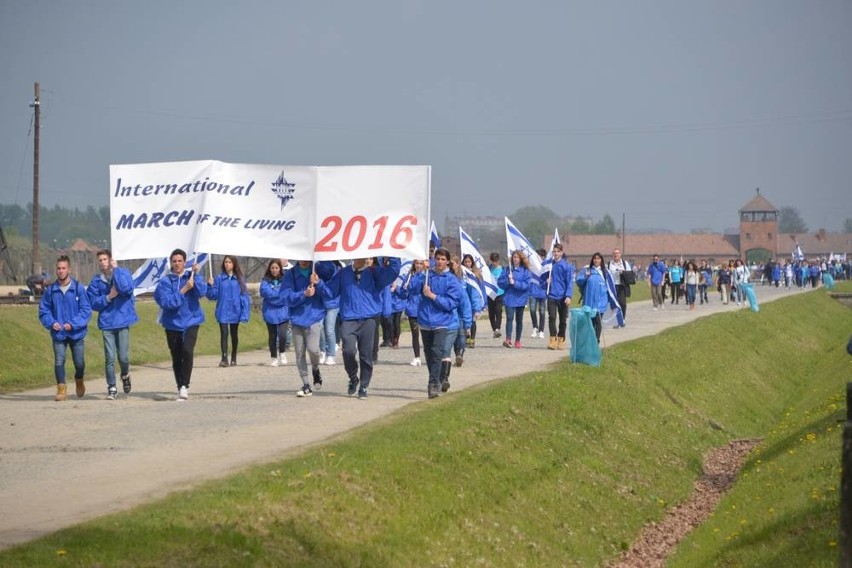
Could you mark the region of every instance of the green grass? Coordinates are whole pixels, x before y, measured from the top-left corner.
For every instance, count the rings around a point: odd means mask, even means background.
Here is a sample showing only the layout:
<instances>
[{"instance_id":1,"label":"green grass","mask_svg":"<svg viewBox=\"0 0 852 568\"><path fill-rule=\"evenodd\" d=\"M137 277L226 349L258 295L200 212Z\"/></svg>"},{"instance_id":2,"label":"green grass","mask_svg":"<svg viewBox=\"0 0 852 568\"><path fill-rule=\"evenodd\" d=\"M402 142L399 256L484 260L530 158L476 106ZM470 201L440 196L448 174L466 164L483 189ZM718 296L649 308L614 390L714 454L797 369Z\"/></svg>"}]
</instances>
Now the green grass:
<instances>
[{"instance_id":1,"label":"green grass","mask_svg":"<svg viewBox=\"0 0 852 568\"><path fill-rule=\"evenodd\" d=\"M0 394L54 385L53 354L49 332L43 328L38 318L38 306L34 305L0 306L0 344L8 347L4 351L4 363L0 368ZM170 359L163 329L157 322L158 312L157 305L150 301L136 302L140 322L131 327L131 365L163 361ZM86 378L104 377L104 363L102 334L97 330L96 312L91 320L86 341ZM201 302L205 312L206 322L200 329L195 354L206 355L219 354L219 332L214 313L215 302ZM253 311L249 323L240 325L240 351L267 348L267 331L259 311ZM71 365L69 353L68 370Z\"/></svg>"},{"instance_id":2,"label":"green grass","mask_svg":"<svg viewBox=\"0 0 852 568\"><path fill-rule=\"evenodd\" d=\"M391 417L305 451L295 458L266 464L155 503L79 525L0 554L0 565L139 566L591 566L607 564L632 542L643 525L688 497L705 453L733 438L765 438L712 518L686 540L671 563L676 566L835 566L840 440L838 421L845 416L843 398L851 360L844 350L852 324L852 312L820 291L765 304L758 314L745 310L704 318L686 326L607 349L601 369L560 363L552 371L523 375L404 409Z\"/></svg>"}]
</instances>

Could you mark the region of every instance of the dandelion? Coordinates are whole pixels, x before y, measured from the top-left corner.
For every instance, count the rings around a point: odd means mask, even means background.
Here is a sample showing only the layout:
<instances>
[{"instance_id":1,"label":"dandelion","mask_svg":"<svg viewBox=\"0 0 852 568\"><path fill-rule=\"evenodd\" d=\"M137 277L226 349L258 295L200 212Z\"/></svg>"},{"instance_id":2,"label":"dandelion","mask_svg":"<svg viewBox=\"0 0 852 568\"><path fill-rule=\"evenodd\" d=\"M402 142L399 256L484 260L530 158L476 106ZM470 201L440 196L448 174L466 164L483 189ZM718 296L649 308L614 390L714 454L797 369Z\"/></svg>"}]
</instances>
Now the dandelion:
<instances>
[{"instance_id":1,"label":"dandelion","mask_svg":"<svg viewBox=\"0 0 852 568\"><path fill-rule=\"evenodd\" d=\"M56 553L58 556L62 556L66 555L66 550L64 549L60 549L56 551Z\"/></svg>"}]
</instances>

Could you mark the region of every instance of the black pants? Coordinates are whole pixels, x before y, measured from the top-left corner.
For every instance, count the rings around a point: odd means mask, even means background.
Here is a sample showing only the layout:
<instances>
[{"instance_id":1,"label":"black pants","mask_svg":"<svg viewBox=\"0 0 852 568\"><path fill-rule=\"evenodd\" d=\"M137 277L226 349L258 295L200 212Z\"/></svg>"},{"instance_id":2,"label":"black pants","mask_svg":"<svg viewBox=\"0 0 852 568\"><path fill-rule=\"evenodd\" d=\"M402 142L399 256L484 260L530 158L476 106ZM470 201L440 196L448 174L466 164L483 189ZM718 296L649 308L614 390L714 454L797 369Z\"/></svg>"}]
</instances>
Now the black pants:
<instances>
[{"instance_id":1,"label":"black pants","mask_svg":"<svg viewBox=\"0 0 852 568\"><path fill-rule=\"evenodd\" d=\"M502 295L493 299L489 297L488 300L488 314L492 331L501 331L502 326L503 300Z\"/></svg>"},{"instance_id":2,"label":"black pants","mask_svg":"<svg viewBox=\"0 0 852 568\"><path fill-rule=\"evenodd\" d=\"M596 314L592 319L592 323L595 331L597 342L600 343L600 338L602 330L602 318L600 313L596 313Z\"/></svg>"},{"instance_id":3,"label":"black pants","mask_svg":"<svg viewBox=\"0 0 852 568\"><path fill-rule=\"evenodd\" d=\"M284 343L286 340L286 333L288 322L286 321L277 324L266 323L268 334L268 345L271 358L277 358L280 352L284 350L279 347L279 343Z\"/></svg>"},{"instance_id":4,"label":"black pants","mask_svg":"<svg viewBox=\"0 0 852 568\"><path fill-rule=\"evenodd\" d=\"M168 347L171 354L173 369L177 387L189 387L193 368L194 354L194 350L197 338L199 326L195 325L188 328L183 332L175 330L166 330L166 335Z\"/></svg>"},{"instance_id":5,"label":"black pants","mask_svg":"<svg viewBox=\"0 0 852 568\"><path fill-rule=\"evenodd\" d=\"M615 286L616 290L616 296L618 304L621 308L624 319L626 319L627 307L627 286L618 284Z\"/></svg>"},{"instance_id":6,"label":"black pants","mask_svg":"<svg viewBox=\"0 0 852 568\"><path fill-rule=\"evenodd\" d=\"M565 338L568 306L567 307L563 298L559 300L547 298L547 306L549 325L549 337L555 337ZM558 318L558 328L557 325L557 316Z\"/></svg>"},{"instance_id":7,"label":"black pants","mask_svg":"<svg viewBox=\"0 0 852 568\"><path fill-rule=\"evenodd\" d=\"M412 336L412 344L414 356L420 358L420 331L418 322L417 318L413 317L409 317L408 319L411 332Z\"/></svg>"},{"instance_id":8,"label":"black pants","mask_svg":"<svg viewBox=\"0 0 852 568\"><path fill-rule=\"evenodd\" d=\"M238 331L239 323L233 323L229 324L225 323L219 323L220 335L220 344L222 359L226 360L228 356L228 338L230 334L232 348L231 349L231 358L236 361L236 357L239 341Z\"/></svg>"}]
</instances>

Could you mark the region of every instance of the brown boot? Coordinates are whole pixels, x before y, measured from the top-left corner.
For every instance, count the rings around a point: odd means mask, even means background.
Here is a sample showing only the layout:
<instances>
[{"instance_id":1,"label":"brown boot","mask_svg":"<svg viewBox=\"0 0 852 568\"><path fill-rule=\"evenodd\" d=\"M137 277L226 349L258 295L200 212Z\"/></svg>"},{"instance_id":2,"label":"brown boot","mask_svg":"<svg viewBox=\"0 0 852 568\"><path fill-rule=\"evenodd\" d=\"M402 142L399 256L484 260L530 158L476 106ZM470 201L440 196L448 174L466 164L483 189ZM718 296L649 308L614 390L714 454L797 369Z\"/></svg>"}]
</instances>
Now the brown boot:
<instances>
[{"instance_id":1,"label":"brown boot","mask_svg":"<svg viewBox=\"0 0 852 568\"><path fill-rule=\"evenodd\" d=\"M83 378L79 379L75 379L76 387L76 397L81 398L85 395L86 389L85 384Z\"/></svg>"},{"instance_id":2,"label":"brown boot","mask_svg":"<svg viewBox=\"0 0 852 568\"><path fill-rule=\"evenodd\" d=\"M557 340L556 336L550 336L549 338L548 349L551 350L556 350L557 346Z\"/></svg>"},{"instance_id":3,"label":"brown boot","mask_svg":"<svg viewBox=\"0 0 852 568\"><path fill-rule=\"evenodd\" d=\"M564 337L560 337L558 338L557 339L557 350L563 350L565 347L565 339Z\"/></svg>"},{"instance_id":4,"label":"brown boot","mask_svg":"<svg viewBox=\"0 0 852 568\"><path fill-rule=\"evenodd\" d=\"M57 385L57 391L55 397L55 401L67 401L67 387L65 383L61 383Z\"/></svg>"}]
</instances>

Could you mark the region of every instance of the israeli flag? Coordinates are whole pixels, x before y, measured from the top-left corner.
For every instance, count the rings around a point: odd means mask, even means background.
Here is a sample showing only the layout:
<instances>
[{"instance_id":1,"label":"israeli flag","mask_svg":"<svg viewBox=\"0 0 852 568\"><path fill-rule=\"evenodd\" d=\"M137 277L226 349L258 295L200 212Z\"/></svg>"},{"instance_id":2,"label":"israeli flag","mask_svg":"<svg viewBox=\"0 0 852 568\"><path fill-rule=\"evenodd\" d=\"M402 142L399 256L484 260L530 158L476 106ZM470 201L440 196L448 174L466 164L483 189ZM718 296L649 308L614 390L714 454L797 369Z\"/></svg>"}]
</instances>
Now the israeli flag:
<instances>
[{"instance_id":1,"label":"israeli flag","mask_svg":"<svg viewBox=\"0 0 852 568\"><path fill-rule=\"evenodd\" d=\"M397 287L401 286L410 278L411 274L411 269L413 265L413 260L407 260L402 262L400 268L400 272L394 282Z\"/></svg>"},{"instance_id":2,"label":"israeli flag","mask_svg":"<svg viewBox=\"0 0 852 568\"><path fill-rule=\"evenodd\" d=\"M551 266L553 262L553 252L555 244L561 244L561 242L558 231L558 228L555 228L553 238L551 242L550 248L542 264L542 272L548 272L551 270Z\"/></svg>"},{"instance_id":3,"label":"israeli flag","mask_svg":"<svg viewBox=\"0 0 852 568\"><path fill-rule=\"evenodd\" d=\"M499 289L496 280L490 270L484 258L480 253L473 240L460 226L459 228L459 239L462 258L469 254L473 259L474 263L478 268L482 276L482 283L486 293L489 298L493 299L497 297Z\"/></svg>"},{"instance_id":4,"label":"israeli flag","mask_svg":"<svg viewBox=\"0 0 852 568\"><path fill-rule=\"evenodd\" d=\"M518 250L522 251L528 258L530 272L537 277L542 275L542 261L535 249L527 238L512 224L506 216L505 220L506 228L507 250L507 258L511 259L511 255L513 251Z\"/></svg>"},{"instance_id":5,"label":"israeli flag","mask_svg":"<svg viewBox=\"0 0 852 568\"><path fill-rule=\"evenodd\" d=\"M602 315L602 321L605 325L609 325L614 319L619 326L624 325L624 318L622 310L618 302L616 292L614 281L609 271L605 267L602 270L606 283L609 301L609 308L607 312Z\"/></svg>"},{"instance_id":6,"label":"israeli flag","mask_svg":"<svg viewBox=\"0 0 852 568\"><path fill-rule=\"evenodd\" d=\"M801 261L805 258L799 243L796 243L796 246L792 254L793 258L796 260Z\"/></svg>"},{"instance_id":7,"label":"israeli flag","mask_svg":"<svg viewBox=\"0 0 852 568\"><path fill-rule=\"evenodd\" d=\"M430 230L430 242L437 248L441 248L441 239L438 233L434 220L432 220Z\"/></svg>"},{"instance_id":8,"label":"israeli flag","mask_svg":"<svg viewBox=\"0 0 852 568\"><path fill-rule=\"evenodd\" d=\"M134 296L146 293L153 292L164 274L167 274L169 270L169 257L163 257L148 260L134 272L133 276L134 288ZM187 260L185 268L190 270L194 264L198 263L199 267L204 265L207 261L209 256L206 252L201 254L190 256Z\"/></svg>"},{"instance_id":9,"label":"israeli flag","mask_svg":"<svg viewBox=\"0 0 852 568\"><path fill-rule=\"evenodd\" d=\"M479 295L481 299L480 305L485 306L486 302L484 297L478 280L472 270L462 265L462 269L465 283L476 291Z\"/></svg>"}]
</instances>

